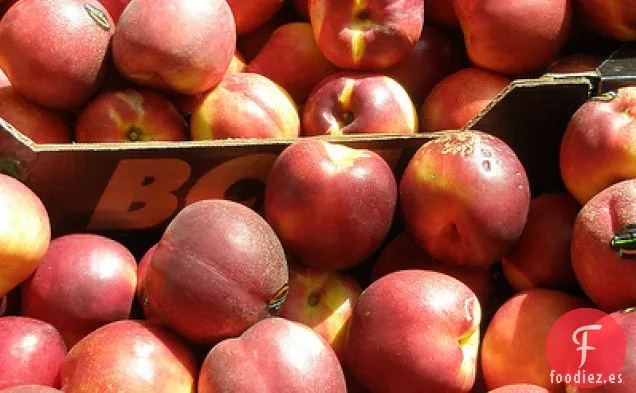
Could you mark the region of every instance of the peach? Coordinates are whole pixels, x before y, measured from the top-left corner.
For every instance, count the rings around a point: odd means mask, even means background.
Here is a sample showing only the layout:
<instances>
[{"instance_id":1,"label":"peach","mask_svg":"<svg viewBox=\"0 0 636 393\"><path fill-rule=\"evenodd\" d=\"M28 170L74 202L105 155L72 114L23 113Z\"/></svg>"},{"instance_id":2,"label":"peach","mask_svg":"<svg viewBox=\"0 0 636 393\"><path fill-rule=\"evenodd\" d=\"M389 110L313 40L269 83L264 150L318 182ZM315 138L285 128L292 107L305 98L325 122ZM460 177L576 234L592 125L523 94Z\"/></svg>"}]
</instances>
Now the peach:
<instances>
[{"instance_id":1,"label":"peach","mask_svg":"<svg viewBox=\"0 0 636 393\"><path fill-rule=\"evenodd\" d=\"M636 177L636 166L632 165L635 156L636 134L632 131L636 125L636 86L617 89L593 98L584 103L572 116L562 138L559 158L561 176L568 190L580 203L584 204L602 190L619 181Z\"/></svg>"},{"instance_id":2,"label":"peach","mask_svg":"<svg viewBox=\"0 0 636 393\"><path fill-rule=\"evenodd\" d=\"M576 0L577 12L586 25L598 33L616 40L623 41L636 41L636 0Z\"/></svg>"},{"instance_id":3,"label":"peach","mask_svg":"<svg viewBox=\"0 0 636 393\"><path fill-rule=\"evenodd\" d=\"M220 82L230 63L236 47L236 29L231 10L225 0L201 0L193 2L189 0L135 0L128 5L121 16L112 39L112 54L116 66L123 75L139 85L164 89L186 94L194 94L207 91Z\"/></svg>"},{"instance_id":4,"label":"peach","mask_svg":"<svg viewBox=\"0 0 636 393\"><path fill-rule=\"evenodd\" d=\"M342 369L335 353L322 337L305 325L281 318L273 317L259 321L238 337L224 340L212 347L204 360L198 380L198 393L230 392L234 393L271 392L302 393L346 393L347 389ZM253 371L245 372L246 368Z\"/></svg>"},{"instance_id":5,"label":"peach","mask_svg":"<svg viewBox=\"0 0 636 393\"><path fill-rule=\"evenodd\" d=\"M47 250L51 237L51 230L48 212L39 197L29 188L25 184L14 178L0 173L0 296L4 296L26 279L37 269Z\"/></svg>"},{"instance_id":6,"label":"peach","mask_svg":"<svg viewBox=\"0 0 636 393\"><path fill-rule=\"evenodd\" d=\"M454 39L441 29L431 26L424 26L419 39L411 51L400 61L394 65L381 71L383 75L391 77L405 88L416 107L420 107L424 99L428 95L435 85L445 77L459 70L464 62L464 48Z\"/></svg>"},{"instance_id":7,"label":"peach","mask_svg":"<svg viewBox=\"0 0 636 393\"><path fill-rule=\"evenodd\" d=\"M282 0L253 0L249 1L239 0L226 0L231 9L235 22L237 34L241 35L252 31L266 22L270 19L282 8L284 1Z\"/></svg>"},{"instance_id":8,"label":"peach","mask_svg":"<svg viewBox=\"0 0 636 393\"><path fill-rule=\"evenodd\" d=\"M342 364L346 363L346 349L348 328L351 314L362 289L354 277L344 272L329 270L325 270L293 262L289 267L289 294L280 311L279 316L293 321L302 323L308 326L325 339L335 352Z\"/></svg>"},{"instance_id":9,"label":"peach","mask_svg":"<svg viewBox=\"0 0 636 393\"><path fill-rule=\"evenodd\" d=\"M417 114L414 106L406 90L397 82L391 78L380 74L340 72L325 78L311 93L304 107L302 117L303 136L383 133L402 134L412 134L417 132L418 126Z\"/></svg>"},{"instance_id":10,"label":"peach","mask_svg":"<svg viewBox=\"0 0 636 393\"><path fill-rule=\"evenodd\" d=\"M22 0L13 5L4 15L0 23L0 65L18 93L31 102L55 109L76 109L85 103L97 90L104 77L110 41L115 29L115 25L105 9L97 0L62 0L53 2L48 0Z\"/></svg>"},{"instance_id":11,"label":"peach","mask_svg":"<svg viewBox=\"0 0 636 393\"><path fill-rule=\"evenodd\" d=\"M171 220L160 240L147 268L144 284L144 300L162 322L180 335L195 343L209 345L226 338L239 335L253 324L278 312L288 293L288 269L284 250L275 233L265 220L253 210L236 202L214 199L195 202L186 206Z\"/></svg>"},{"instance_id":12,"label":"peach","mask_svg":"<svg viewBox=\"0 0 636 393\"><path fill-rule=\"evenodd\" d=\"M312 27L309 23L301 22L293 22L281 26L274 31L270 38L259 53L249 64L246 71L263 75L279 85L289 93L297 105L303 104L315 86L328 76L336 72L337 68L323 56L315 42Z\"/></svg>"},{"instance_id":13,"label":"peach","mask_svg":"<svg viewBox=\"0 0 636 393\"><path fill-rule=\"evenodd\" d=\"M424 0L309 0L309 11L311 24L314 29L314 34L318 46L328 60L342 69L382 69L393 65L405 57L419 38L424 21Z\"/></svg>"},{"instance_id":14,"label":"peach","mask_svg":"<svg viewBox=\"0 0 636 393\"><path fill-rule=\"evenodd\" d=\"M76 142L90 143L101 142L170 141L181 141L189 139L187 131L187 124L170 100L162 94L144 88L131 88L122 90L113 90L102 93L90 101L79 113L76 120L74 133Z\"/></svg>"},{"instance_id":15,"label":"peach","mask_svg":"<svg viewBox=\"0 0 636 393\"><path fill-rule=\"evenodd\" d=\"M198 364L191 350L184 340L168 330L144 321L127 320L108 323L81 339L68 353L61 367L61 389L66 393L98 392L105 393L125 392L130 393L195 393Z\"/></svg>"},{"instance_id":16,"label":"peach","mask_svg":"<svg viewBox=\"0 0 636 393\"><path fill-rule=\"evenodd\" d=\"M564 393L564 386L551 381L550 374L551 369L546 353L547 337L554 323L564 314L575 309L589 306L584 299L551 289L535 288L515 295L506 301L495 313L487 328L482 341L481 354L481 362L485 380L488 388L495 389L506 385L523 383L541 386L554 393ZM517 366L523 363L523 367Z\"/></svg>"},{"instance_id":17,"label":"peach","mask_svg":"<svg viewBox=\"0 0 636 393\"><path fill-rule=\"evenodd\" d=\"M435 85L422 104L420 110L420 130L423 132L461 129L471 120L483 111L512 80L495 72L477 68L464 68L447 76Z\"/></svg>"},{"instance_id":18,"label":"peach","mask_svg":"<svg viewBox=\"0 0 636 393\"><path fill-rule=\"evenodd\" d=\"M570 247L574 223L581 206L568 192L553 192L540 195L531 200L528 216L522 235L509 254L502 259L503 271L509 283L518 291L526 290L535 287L543 287L570 291L578 287L570 259Z\"/></svg>"},{"instance_id":19,"label":"peach","mask_svg":"<svg viewBox=\"0 0 636 393\"><path fill-rule=\"evenodd\" d=\"M21 308L22 314L48 322L58 329L69 348L82 338L99 327L111 322L129 318L136 287L136 260L128 249L119 242L99 235L79 233L73 233L53 239L38 269L21 287L22 303Z\"/></svg>"},{"instance_id":20,"label":"peach","mask_svg":"<svg viewBox=\"0 0 636 393\"><path fill-rule=\"evenodd\" d=\"M496 262L509 252L519 239L525 226L530 202L529 182L524 168L513 150L500 139L480 131L450 133L427 142L419 148L408 164L402 176L399 187L401 210L407 231L417 245L433 257L448 263L478 266L486 266Z\"/></svg>"},{"instance_id":21,"label":"peach","mask_svg":"<svg viewBox=\"0 0 636 393\"><path fill-rule=\"evenodd\" d=\"M266 77L252 73L238 73L226 76L217 87L205 94L193 112L190 120L192 140L201 140L237 138L295 138L299 136L300 130L300 119L295 105L292 99L283 88Z\"/></svg>"},{"instance_id":22,"label":"peach","mask_svg":"<svg viewBox=\"0 0 636 393\"><path fill-rule=\"evenodd\" d=\"M328 270L342 269L358 265L368 258L380 247L391 226L397 201L397 186L393 172L385 160L378 154L369 150L357 149L315 139L296 141L289 146L279 155L269 173L265 188L264 214L267 220L276 232L288 252L300 263Z\"/></svg>"},{"instance_id":23,"label":"peach","mask_svg":"<svg viewBox=\"0 0 636 393\"><path fill-rule=\"evenodd\" d=\"M71 122L69 116L65 113L35 104L21 96L11 85L0 87L0 117L7 121L19 131L36 143L69 143L72 141Z\"/></svg>"},{"instance_id":24,"label":"peach","mask_svg":"<svg viewBox=\"0 0 636 393\"><path fill-rule=\"evenodd\" d=\"M635 308L631 307L611 313L607 318L613 318L624 333L626 344L626 357L620 370L614 376L614 383L609 383L593 388L579 388L567 385L567 393L629 393L633 391L636 384L636 349L636 317Z\"/></svg>"},{"instance_id":25,"label":"peach","mask_svg":"<svg viewBox=\"0 0 636 393\"><path fill-rule=\"evenodd\" d=\"M476 66L489 69L503 74L516 75L534 72L544 68L553 61L567 40L573 17L572 0L521 0L511 3L506 0L452 0L464 36L467 52L470 59Z\"/></svg>"},{"instance_id":26,"label":"peach","mask_svg":"<svg viewBox=\"0 0 636 393\"><path fill-rule=\"evenodd\" d=\"M370 284L362 293L354 310L349 331L348 352L348 364L363 385L375 393L399 392L404 393L428 391L435 392L469 392L474 384L479 343L479 326L481 319L481 308L475 294L460 281L441 273L419 270L404 270L389 274Z\"/></svg>"},{"instance_id":27,"label":"peach","mask_svg":"<svg viewBox=\"0 0 636 393\"><path fill-rule=\"evenodd\" d=\"M583 206L575 221L572 234L571 249L572 265L578 281L585 293L598 307L607 312L611 312L631 306L636 302L636 287L631 284L636 278L636 265L632 264L633 250L634 223L636 223L636 178L619 182L598 193Z\"/></svg>"},{"instance_id":28,"label":"peach","mask_svg":"<svg viewBox=\"0 0 636 393\"><path fill-rule=\"evenodd\" d=\"M23 316L6 316L0 318L0 389L21 385L34 384L44 385L56 388L60 386L60 371L62 363L67 353L67 348L60 334L55 327L44 321Z\"/></svg>"},{"instance_id":29,"label":"peach","mask_svg":"<svg viewBox=\"0 0 636 393\"><path fill-rule=\"evenodd\" d=\"M422 249L415 245L413 241L407 233L402 232L384 247L373 267L371 273L371 281L375 281L384 276L396 271L413 269L430 270L449 275L459 280L470 288L477 296L481 304L487 305L494 286L492 269L488 267L459 266L445 263L435 259L426 254Z\"/></svg>"},{"instance_id":30,"label":"peach","mask_svg":"<svg viewBox=\"0 0 636 393\"><path fill-rule=\"evenodd\" d=\"M2 389L0 389L0 393L59 393L63 391L50 387L43 385L21 385Z\"/></svg>"}]
</instances>

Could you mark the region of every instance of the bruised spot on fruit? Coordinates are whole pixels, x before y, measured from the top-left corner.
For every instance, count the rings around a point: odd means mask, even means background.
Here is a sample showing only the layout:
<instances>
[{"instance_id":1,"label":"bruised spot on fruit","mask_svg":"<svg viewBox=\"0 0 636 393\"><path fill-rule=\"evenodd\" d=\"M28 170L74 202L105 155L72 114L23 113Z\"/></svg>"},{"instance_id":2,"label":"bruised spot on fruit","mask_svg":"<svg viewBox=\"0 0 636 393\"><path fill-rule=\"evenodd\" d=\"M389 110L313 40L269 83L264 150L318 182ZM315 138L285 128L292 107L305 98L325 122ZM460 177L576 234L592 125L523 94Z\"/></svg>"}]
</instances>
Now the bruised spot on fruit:
<instances>
[{"instance_id":1,"label":"bruised spot on fruit","mask_svg":"<svg viewBox=\"0 0 636 393\"><path fill-rule=\"evenodd\" d=\"M433 141L433 143L440 144L442 148L440 153L444 155L448 154L453 155L461 155L465 157L472 155L474 152L475 147L480 141L480 136L475 133L468 131L466 131L450 135L443 136Z\"/></svg>"},{"instance_id":2,"label":"bruised spot on fruit","mask_svg":"<svg viewBox=\"0 0 636 393\"><path fill-rule=\"evenodd\" d=\"M111 25L109 21L107 16L100 9L93 5L89 4L85 4L84 7L88 14L95 23L102 29L106 31L110 31Z\"/></svg>"}]
</instances>

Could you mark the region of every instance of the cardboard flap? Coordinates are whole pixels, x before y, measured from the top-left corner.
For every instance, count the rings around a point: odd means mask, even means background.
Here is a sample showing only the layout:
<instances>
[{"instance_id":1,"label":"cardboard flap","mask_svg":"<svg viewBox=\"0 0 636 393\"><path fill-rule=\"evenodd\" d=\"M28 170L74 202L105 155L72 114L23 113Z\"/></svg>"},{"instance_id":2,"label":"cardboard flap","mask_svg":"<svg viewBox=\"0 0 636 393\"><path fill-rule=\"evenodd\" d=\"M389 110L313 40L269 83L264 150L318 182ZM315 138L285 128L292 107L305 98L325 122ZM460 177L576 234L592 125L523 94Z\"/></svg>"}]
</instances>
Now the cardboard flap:
<instances>
[{"instance_id":1,"label":"cardboard flap","mask_svg":"<svg viewBox=\"0 0 636 393\"><path fill-rule=\"evenodd\" d=\"M528 175L533 195L557 189L563 189L558 160L561 139L569 120L574 113L591 95L595 87L593 78L584 76L562 75L547 75L539 79L516 80L503 90L500 94L483 112L463 128L481 130L492 134L500 138L510 145L523 163Z\"/></svg>"},{"instance_id":2,"label":"cardboard flap","mask_svg":"<svg viewBox=\"0 0 636 393\"><path fill-rule=\"evenodd\" d=\"M597 94L617 89L624 86L636 85L636 43L627 43L620 48L609 57L598 69L601 79Z\"/></svg>"}]
</instances>

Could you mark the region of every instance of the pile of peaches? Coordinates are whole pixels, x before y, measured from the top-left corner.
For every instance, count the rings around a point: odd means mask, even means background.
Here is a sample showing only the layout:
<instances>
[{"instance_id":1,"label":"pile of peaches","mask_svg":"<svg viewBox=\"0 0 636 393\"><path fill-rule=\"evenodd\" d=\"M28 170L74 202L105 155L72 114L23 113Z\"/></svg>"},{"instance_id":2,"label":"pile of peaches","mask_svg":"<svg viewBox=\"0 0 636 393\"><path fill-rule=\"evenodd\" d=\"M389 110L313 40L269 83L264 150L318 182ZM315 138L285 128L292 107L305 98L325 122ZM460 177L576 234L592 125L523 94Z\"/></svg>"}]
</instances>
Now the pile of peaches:
<instances>
[{"instance_id":1,"label":"pile of peaches","mask_svg":"<svg viewBox=\"0 0 636 393\"><path fill-rule=\"evenodd\" d=\"M52 234L47 205L20 180L0 173L0 393L94 392L239 393L269 392L300 393L460 393L633 392L636 386L636 98L636 87L624 87L590 99L575 112L563 133L558 161L563 187L539 194L532 191L524 166L510 146L485 130L449 131L425 141L398 175L378 152L342 145L318 136L352 134L406 134L461 129L514 78L560 72L593 72L603 59L602 50L575 52L589 42L616 43L636 40L636 0L449 0L249 0L16 0L4 5L0 28L0 66L6 77L0 90L0 115L36 143L165 142L215 139L283 138L292 140L275 161L265 183L263 208L256 210L230 200L204 199L185 206L139 256L129 245L95 232ZM603 317L555 333L553 328L567 313L583 309ZM612 378L580 381L553 378L562 371L594 374L613 371ZM571 357L554 361L554 334L561 342L573 341ZM598 333L610 319L621 339ZM594 357L600 353L612 353L612 365Z\"/></svg>"}]
</instances>

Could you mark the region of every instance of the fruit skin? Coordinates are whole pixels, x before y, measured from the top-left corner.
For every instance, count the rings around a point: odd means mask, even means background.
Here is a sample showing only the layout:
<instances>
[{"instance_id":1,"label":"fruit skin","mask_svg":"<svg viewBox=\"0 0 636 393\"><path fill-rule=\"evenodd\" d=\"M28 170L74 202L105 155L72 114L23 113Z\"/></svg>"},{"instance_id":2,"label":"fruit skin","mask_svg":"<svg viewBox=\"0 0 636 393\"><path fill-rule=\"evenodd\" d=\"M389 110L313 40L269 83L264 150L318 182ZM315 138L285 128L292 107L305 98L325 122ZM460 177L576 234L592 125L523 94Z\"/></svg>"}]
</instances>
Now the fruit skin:
<instances>
[{"instance_id":1,"label":"fruit skin","mask_svg":"<svg viewBox=\"0 0 636 393\"><path fill-rule=\"evenodd\" d=\"M570 291L576 288L577 284L570 258L570 247L574 223L581 206L568 192L553 192L540 195L531 200L528 217L522 235L509 254L502 258L503 271L509 283L518 291L526 290L535 287L543 287Z\"/></svg>"},{"instance_id":2,"label":"fruit skin","mask_svg":"<svg viewBox=\"0 0 636 393\"><path fill-rule=\"evenodd\" d=\"M240 393L263 392L316 393L347 393L343 372L336 355L322 337L303 324L276 317L271 317L257 322L238 337L224 340L214 346L207 355L201 368L198 383L198 393ZM246 366L255 371L250 373L242 373ZM236 378L237 373L242 374L241 378Z\"/></svg>"},{"instance_id":3,"label":"fruit skin","mask_svg":"<svg viewBox=\"0 0 636 393\"><path fill-rule=\"evenodd\" d=\"M594 31L602 35L621 41L632 41L636 40L636 1L632 0L576 0L577 15L588 26Z\"/></svg>"},{"instance_id":4,"label":"fruit skin","mask_svg":"<svg viewBox=\"0 0 636 393\"><path fill-rule=\"evenodd\" d=\"M370 284L362 293L354 310L349 331L348 352L348 364L364 386L377 393L400 392L469 392L474 384L479 340L479 324L482 316L479 302L473 292L461 282L447 275L430 271L416 270L404 270L389 274Z\"/></svg>"},{"instance_id":5,"label":"fruit skin","mask_svg":"<svg viewBox=\"0 0 636 393\"><path fill-rule=\"evenodd\" d=\"M417 245L433 257L449 263L464 265L485 266L492 264L508 253L520 237L526 222L530 200L529 185L525 169L512 149L501 140L483 132L473 130L442 136L422 145L411 159L402 176L399 187L401 210L407 231Z\"/></svg>"},{"instance_id":6,"label":"fruit skin","mask_svg":"<svg viewBox=\"0 0 636 393\"><path fill-rule=\"evenodd\" d=\"M407 134L417 133L418 123L416 110L406 90L397 82L391 78L380 74L367 73L339 72L328 77L315 87L306 102L302 116L303 136L382 133Z\"/></svg>"},{"instance_id":7,"label":"fruit skin","mask_svg":"<svg viewBox=\"0 0 636 393\"><path fill-rule=\"evenodd\" d=\"M629 393L633 391L636 384L636 373L634 372L636 365L636 317L635 310L633 307L613 312L606 318L612 318L616 321L623 331L626 339L626 356L622 368L617 372L621 374L619 383L612 384L610 383L594 388L575 388L569 385L566 393Z\"/></svg>"},{"instance_id":8,"label":"fruit skin","mask_svg":"<svg viewBox=\"0 0 636 393\"><path fill-rule=\"evenodd\" d=\"M254 0L250 1L238 0L226 0L232 12L236 27L237 35L249 33L269 20L282 8L284 1L282 0Z\"/></svg>"},{"instance_id":9,"label":"fruit skin","mask_svg":"<svg viewBox=\"0 0 636 393\"><path fill-rule=\"evenodd\" d=\"M64 113L32 103L20 95L11 85L0 87L0 116L23 134L28 137L36 143L70 143L72 140L72 136L70 119Z\"/></svg>"},{"instance_id":10,"label":"fruit skin","mask_svg":"<svg viewBox=\"0 0 636 393\"><path fill-rule=\"evenodd\" d=\"M628 256L623 258L611 248L610 243L615 234L628 225L636 223L636 179L622 181L611 186L596 195L584 205L576 219L572 234L571 251L572 265L578 281L585 293L598 307L607 312L611 312L624 308L633 306L636 299L636 289L632 284L636 278L636 266Z\"/></svg>"},{"instance_id":11,"label":"fruit skin","mask_svg":"<svg viewBox=\"0 0 636 393\"><path fill-rule=\"evenodd\" d=\"M384 276L396 271L413 269L430 270L449 275L457 279L469 287L475 294L482 305L488 304L489 300L494 288L493 273L490 267L459 266L445 263L435 259L426 254L422 249L415 245L413 241L407 233L402 232L392 240L384 247L371 271L371 281L375 281Z\"/></svg>"},{"instance_id":12,"label":"fruit skin","mask_svg":"<svg viewBox=\"0 0 636 393\"><path fill-rule=\"evenodd\" d=\"M470 60L477 66L505 74L516 75L537 71L551 63L567 40L573 17L572 0L521 0L512 4L506 0L452 0L464 36L466 49Z\"/></svg>"},{"instance_id":13,"label":"fruit skin","mask_svg":"<svg viewBox=\"0 0 636 393\"><path fill-rule=\"evenodd\" d=\"M615 92L609 92L586 101L572 116L562 138L559 155L561 176L568 190L580 203L584 204L602 190L619 181L636 177L636 167L632 164L635 156L636 134L632 131L636 125L636 87L622 87Z\"/></svg>"},{"instance_id":14,"label":"fruit skin","mask_svg":"<svg viewBox=\"0 0 636 393\"><path fill-rule=\"evenodd\" d=\"M198 365L190 349L182 339L168 330L144 321L126 320L111 323L101 327L84 338L70 350L62 365L61 374L61 389L66 393L93 392L113 393L117 392L136 393L148 392L165 393L195 393Z\"/></svg>"},{"instance_id":15,"label":"fruit skin","mask_svg":"<svg viewBox=\"0 0 636 393\"><path fill-rule=\"evenodd\" d=\"M21 306L22 314L48 322L57 328L69 348L82 338L99 327L111 322L128 318L131 311L137 281L136 276L137 265L134 257L126 247L114 240L99 235L78 233L58 237L52 240L39 268L21 287Z\"/></svg>"},{"instance_id":16,"label":"fruit skin","mask_svg":"<svg viewBox=\"0 0 636 393\"><path fill-rule=\"evenodd\" d=\"M235 73L227 76L213 89L204 95L192 114L190 122L192 140L201 140L237 138L297 138L300 132L300 119L294 102L284 89L264 76L252 73Z\"/></svg>"},{"instance_id":17,"label":"fruit skin","mask_svg":"<svg viewBox=\"0 0 636 393\"><path fill-rule=\"evenodd\" d=\"M249 64L246 71L263 75L279 85L289 93L298 106L304 103L314 87L331 74L335 73L338 69L323 56L315 42L311 24L304 22L291 22L278 27L258 54Z\"/></svg>"},{"instance_id":18,"label":"fruit skin","mask_svg":"<svg viewBox=\"0 0 636 393\"><path fill-rule=\"evenodd\" d=\"M546 349L547 337L556 320L566 313L577 308L590 307L587 301L560 291L540 288L535 288L517 294L508 299L495 313L484 335L481 348L481 364L487 388L492 389L515 383L527 383L542 386L554 393L564 392L562 384L551 383L550 378L551 368L547 359ZM524 367L510 367L516 364L524 364Z\"/></svg>"},{"instance_id":19,"label":"fruit skin","mask_svg":"<svg viewBox=\"0 0 636 393\"><path fill-rule=\"evenodd\" d=\"M189 139L185 121L169 99L159 93L150 90L137 88L113 90L102 93L90 101L81 111L77 117L74 132L76 142L90 143L103 142L169 141L181 141Z\"/></svg>"},{"instance_id":20,"label":"fruit skin","mask_svg":"<svg viewBox=\"0 0 636 393\"><path fill-rule=\"evenodd\" d=\"M51 393L62 392L61 390L46 386L42 385L22 385L18 386L2 389L0 389L0 393Z\"/></svg>"},{"instance_id":21,"label":"fruit skin","mask_svg":"<svg viewBox=\"0 0 636 393\"><path fill-rule=\"evenodd\" d=\"M404 58L394 65L381 71L383 75L391 77L405 88L416 107L420 107L424 99L443 78L459 70L464 63L464 48L448 34L437 27L424 25L420 37L413 48Z\"/></svg>"},{"instance_id":22,"label":"fruit skin","mask_svg":"<svg viewBox=\"0 0 636 393\"><path fill-rule=\"evenodd\" d=\"M354 277L339 271L319 269L293 262L289 267L289 294L280 311L279 316L293 321L302 323L308 326L325 339L335 352L342 364L346 363L346 346L350 317L362 289Z\"/></svg>"},{"instance_id":23,"label":"fruit skin","mask_svg":"<svg viewBox=\"0 0 636 393\"><path fill-rule=\"evenodd\" d=\"M105 68L110 40L115 30L115 25L105 9L97 0L21 0L9 9L4 15L0 24L0 66L6 74L17 92L30 101L54 109L76 109L86 102L96 91L105 74ZM87 6L93 7L93 15L102 14L94 20L87 10Z\"/></svg>"},{"instance_id":24,"label":"fruit skin","mask_svg":"<svg viewBox=\"0 0 636 393\"><path fill-rule=\"evenodd\" d=\"M205 96L207 92L206 92L188 95L189 94L182 94L171 92L166 92L166 96L170 99L180 113L185 116L190 116L199 103ZM241 54L237 51L236 51L226 71L226 75L236 73L244 72L246 68L245 60Z\"/></svg>"},{"instance_id":25,"label":"fruit skin","mask_svg":"<svg viewBox=\"0 0 636 393\"><path fill-rule=\"evenodd\" d=\"M420 131L424 132L429 131L456 130L462 129L466 124L484 110L512 80L500 74L479 68L464 68L446 77L434 86L432 90L426 97L420 108Z\"/></svg>"},{"instance_id":26,"label":"fruit skin","mask_svg":"<svg viewBox=\"0 0 636 393\"><path fill-rule=\"evenodd\" d=\"M142 257L137 267L137 286L135 292L135 296L142 308L145 320L161 324L161 321L152 308L150 304L146 300L144 296L145 290L145 286L144 282L147 270L155 251L157 247L157 243L150 247Z\"/></svg>"},{"instance_id":27,"label":"fruit skin","mask_svg":"<svg viewBox=\"0 0 636 393\"><path fill-rule=\"evenodd\" d=\"M23 316L6 316L0 318L0 389L27 384L38 384L58 388L60 384L60 368L67 352L67 348L59 332L51 325L43 321Z\"/></svg>"},{"instance_id":28,"label":"fruit skin","mask_svg":"<svg viewBox=\"0 0 636 393\"><path fill-rule=\"evenodd\" d=\"M38 267L48 248L51 237L51 231L48 213L40 198L31 190L21 182L7 175L0 173L0 296L4 296L32 274Z\"/></svg>"},{"instance_id":29,"label":"fruit skin","mask_svg":"<svg viewBox=\"0 0 636 393\"><path fill-rule=\"evenodd\" d=\"M392 170L384 159L372 151L352 148L314 139L306 139L291 144L278 157L269 173L265 188L264 212L267 220L280 238L287 251L300 263L328 270L337 270L355 266L371 256L380 246L387 234L392 222L397 201L397 185Z\"/></svg>"},{"instance_id":30,"label":"fruit skin","mask_svg":"<svg viewBox=\"0 0 636 393\"><path fill-rule=\"evenodd\" d=\"M133 0L126 8L119 20L116 31L112 39L112 53L115 64L121 74L140 85L169 90L185 94L194 94L207 91L220 82L230 63L236 47L236 35L234 19L227 3L222 0L202 0L194 2L187 0Z\"/></svg>"},{"instance_id":31,"label":"fruit skin","mask_svg":"<svg viewBox=\"0 0 636 393\"><path fill-rule=\"evenodd\" d=\"M158 317L170 328L190 341L200 344L213 344L224 338L236 336L258 321L279 311L276 307L270 307L270 303L277 294L282 296L278 299L283 301L288 280L288 269L284 251L275 233L263 218L249 208L236 202L224 200L204 200L187 205L171 220L159 242L146 272L145 285L145 296Z\"/></svg>"},{"instance_id":32,"label":"fruit skin","mask_svg":"<svg viewBox=\"0 0 636 393\"><path fill-rule=\"evenodd\" d=\"M99 0L107 11L115 23L117 23L121 15L125 8L131 0Z\"/></svg>"},{"instance_id":33,"label":"fruit skin","mask_svg":"<svg viewBox=\"0 0 636 393\"><path fill-rule=\"evenodd\" d=\"M528 384L513 384L507 385L490 391L487 393L549 393L549 391L541 386Z\"/></svg>"},{"instance_id":34,"label":"fruit skin","mask_svg":"<svg viewBox=\"0 0 636 393\"><path fill-rule=\"evenodd\" d=\"M309 0L309 14L317 44L327 59L341 69L382 69L393 65L406 56L419 38L424 21L424 0L370 0L362 2L355 0Z\"/></svg>"}]
</instances>

